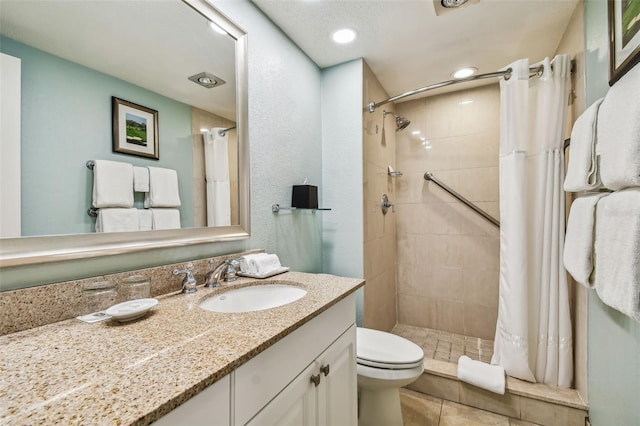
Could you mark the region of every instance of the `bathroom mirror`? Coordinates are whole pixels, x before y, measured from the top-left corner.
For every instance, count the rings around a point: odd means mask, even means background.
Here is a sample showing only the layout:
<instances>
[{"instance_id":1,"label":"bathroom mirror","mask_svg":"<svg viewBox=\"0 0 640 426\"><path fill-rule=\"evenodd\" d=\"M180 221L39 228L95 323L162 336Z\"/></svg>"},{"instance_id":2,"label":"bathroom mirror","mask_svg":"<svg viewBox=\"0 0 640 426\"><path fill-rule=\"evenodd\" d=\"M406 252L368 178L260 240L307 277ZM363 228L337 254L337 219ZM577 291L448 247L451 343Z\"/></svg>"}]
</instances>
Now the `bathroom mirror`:
<instances>
[{"instance_id":1,"label":"bathroom mirror","mask_svg":"<svg viewBox=\"0 0 640 426\"><path fill-rule=\"evenodd\" d=\"M43 70L22 68L22 91L32 90L31 103L22 105L22 134L32 138L31 144L21 148L21 183L22 237L0 239L0 267L4 267L134 252L151 249L245 238L249 236L249 154L247 122L247 34L205 0L137 1L37 1L3 0L0 27L2 52L10 55L17 49L25 54L24 64L54 63L48 74L35 78L29 74ZM179 172L182 228L172 230L92 234L95 220L86 214L91 202L93 172L85 166L86 160L104 159L144 166L171 168ZM202 145L202 131L213 127L228 128L229 147L231 191L231 226L206 227L203 196L204 176L203 153L196 152ZM159 160L112 151L112 96L158 111ZM188 78L203 72L212 74L225 82L212 88L203 87ZM45 196L30 195L27 191L30 186L46 188ZM30 116L37 109L47 113ZM1 90L4 108L6 90ZM65 19L54 24L56 15ZM43 87L38 93L35 81Z\"/></svg>"}]
</instances>

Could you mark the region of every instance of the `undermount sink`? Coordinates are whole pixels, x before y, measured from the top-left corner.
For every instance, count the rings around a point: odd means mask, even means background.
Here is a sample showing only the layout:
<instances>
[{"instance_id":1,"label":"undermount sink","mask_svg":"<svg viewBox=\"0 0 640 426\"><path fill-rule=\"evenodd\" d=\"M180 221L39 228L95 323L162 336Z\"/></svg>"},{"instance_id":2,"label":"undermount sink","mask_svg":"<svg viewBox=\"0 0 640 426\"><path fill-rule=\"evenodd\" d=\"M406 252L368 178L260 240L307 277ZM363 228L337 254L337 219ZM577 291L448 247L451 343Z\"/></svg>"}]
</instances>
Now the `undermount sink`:
<instances>
[{"instance_id":1,"label":"undermount sink","mask_svg":"<svg viewBox=\"0 0 640 426\"><path fill-rule=\"evenodd\" d=\"M266 284L262 285L255 285L229 290L206 299L199 303L199 307L207 311L227 313L236 313L258 311L269 309L285 305L293 302L305 296L307 292L305 289L296 286L284 284Z\"/></svg>"}]
</instances>

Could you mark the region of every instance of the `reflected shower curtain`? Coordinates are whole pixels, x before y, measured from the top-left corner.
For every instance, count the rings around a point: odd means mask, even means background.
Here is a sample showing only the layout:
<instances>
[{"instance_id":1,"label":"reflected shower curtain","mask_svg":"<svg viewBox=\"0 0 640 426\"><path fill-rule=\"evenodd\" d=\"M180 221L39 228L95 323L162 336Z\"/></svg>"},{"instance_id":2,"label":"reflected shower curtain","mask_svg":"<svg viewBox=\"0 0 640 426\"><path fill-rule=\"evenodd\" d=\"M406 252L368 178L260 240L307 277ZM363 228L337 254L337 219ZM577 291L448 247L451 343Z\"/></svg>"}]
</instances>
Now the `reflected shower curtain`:
<instances>
[{"instance_id":1,"label":"reflected shower curtain","mask_svg":"<svg viewBox=\"0 0 640 426\"><path fill-rule=\"evenodd\" d=\"M204 132L204 139L205 168L206 188L207 226L229 226L231 223L230 202L230 185L229 170L228 147L228 137L226 133L221 134L222 128L212 128L210 132Z\"/></svg>"},{"instance_id":2,"label":"reflected shower curtain","mask_svg":"<svg viewBox=\"0 0 640 426\"><path fill-rule=\"evenodd\" d=\"M500 280L498 317L492 363L503 366L508 375L532 382L540 382L563 387L571 387L573 377L572 342L566 271L562 263L565 223L565 194L562 188L564 176L564 156L563 145L570 80L570 61L567 55L557 55L552 62L547 58L541 63L544 67L543 75L529 78L529 60L521 60L509 65L513 70L510 80L501 79L500 194Z\"/></svg>"}]
</instances>

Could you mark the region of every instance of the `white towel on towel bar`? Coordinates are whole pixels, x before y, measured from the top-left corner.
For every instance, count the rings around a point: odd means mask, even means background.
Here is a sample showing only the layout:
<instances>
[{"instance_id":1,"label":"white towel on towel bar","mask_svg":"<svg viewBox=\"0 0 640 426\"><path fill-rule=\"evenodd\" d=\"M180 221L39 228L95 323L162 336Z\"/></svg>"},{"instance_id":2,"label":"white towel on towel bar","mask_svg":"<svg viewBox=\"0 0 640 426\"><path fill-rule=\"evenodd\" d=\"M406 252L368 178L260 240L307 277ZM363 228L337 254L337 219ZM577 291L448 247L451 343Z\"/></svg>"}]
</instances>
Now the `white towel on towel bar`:
<instances>
[{"instance_id":1,"label":"white towel on towel bar","mask_svg":"<svg viewBox=\"0 0 640 426\"><path fill-rule=\"evenodd\" d=\"M153 230L153 215L151 210L147 209L138 209L139 219L139 230L144 231Z\"/></svg>"},{"instance_id":2,"label":"white towel on towel bar","mask_svg":"<svg viewBox=\"0 0 640 426\"><path fill-rule=\"evenodd\" d=\"M467 356L463 355L458 359L458 366L457 375L460 380L490 391L499 394L504 394L506 381L504 368L498 365L493 365L479 361L473 360Z\"/></svg>"},{"instance_id":3,"label":"white towel on towel bar","mask_svg":"<svg viewBox=\"0 0 640 426\"><path fill-rule=\"evenodd\" d=\"M575 122L571 134L571 145L567 172L564 183L564 190L570 192L576 192L593 190L598 189L601 185L598 169L598 162L596 154L596 131L598 112L602 99L596 101L579 116Z\"/></svg>"},{"instance_id":4,"label":"white towel on towel bar","mask_svg":"<svg viewBox=\"0 0 640 426\"><path fill-rule=\"evenodd\" d=\"M149 173L149 192L145 194L144 206L147 208L152 207L171 208L180 207L181 203L179 195L178 175L175 170L166 168L148 167Z\"/></svg>"},{"instance_id":5,"label":"white towel on towel bar","mask_svg":"<svg viewBox=\"0 0 640 426\"><path fill-rule=\"evenodd\" d=\"M596 193L579 197L573 201L570 210L566 231L563 258L563 262L566 269L573 277L577 282L587 287L592 288L594 284L592 280L596 206L600 198L610 193Z\"/></svg>"},{"instance_id":6,"label":"white towel on towel bar","mask_svg":"<svg viewBox=\"0 0 640 426\"><path fill-rule=\"evenodd\" d=\"M602 183L605 187L614 190L622 189L626 187L640 186L640 65L637 65L632 69L610 88L600 107L598 119L597 134L597 151L600 155L600 162L599 166Z\"/></svg>"},{"instance_id":7,"label":"white towel on towel bar","mask_svg":"<svg viewBox=\"0 0 640 426\"><path fill-rule=\"evenodd\" d=\"M92 205L96 208L102 208L119 207L128 208L133 207L134 200L133 189L133 166L127 163L105 160L95 160L93 170L93 186Z\"/></svg>"},{"instance_id":8,"label":"white towel on towel bar","mask_svg":"<svg viewBox=\"0 0 640 426\"><path fill-rule=\"evenodd\" d=\"M180 219L180 213L179 209L163 208L151 208L153 224L152 226L154 230L178 229L181 228Z\"/></svg>"},{"instance_id":9,"label":"white towel on towel bar","mask_svg":"<svg viewBox=\"0 0 640 426\"><path fill-rule=\"evenodd\" d=\"M149 192L149 168L145 167L134 166L134 192Z\"/></svg>"},{"instance_id":10,"label":"white towel on towel bar","mask_svg":"<svg viewBox=\"0 0 640 426\"><path fill-rule=\"evenodd\" d=\"M98 212L95 226L96 232L122 232L139 231L139 224L138 209L134 208L101 208Z\"/></svg>"},{"instance_id":11,"label":"white towel on towel bar","mask_svg":"<svg viewBox=\"0 0 640 426\"><path fill-rule=\"evenodd\" d=\"M640 188L632 188L615 192L599 201L596 211L596 227L594 263L595 275L594 284L597 294L604 303L611 307L640 322Z\"/></svg>"}]
</instances>

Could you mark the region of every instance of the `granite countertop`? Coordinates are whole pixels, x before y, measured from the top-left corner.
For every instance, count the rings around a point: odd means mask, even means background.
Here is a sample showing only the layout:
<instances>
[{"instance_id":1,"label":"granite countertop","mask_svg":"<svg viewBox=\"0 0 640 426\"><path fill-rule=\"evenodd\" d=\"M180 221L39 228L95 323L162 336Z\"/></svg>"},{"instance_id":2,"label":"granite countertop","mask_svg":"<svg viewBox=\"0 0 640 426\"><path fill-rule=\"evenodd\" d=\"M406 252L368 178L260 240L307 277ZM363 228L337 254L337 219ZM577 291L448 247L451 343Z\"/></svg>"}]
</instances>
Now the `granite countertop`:
<instances>
[{"instance_id":1,"label":"granite countertop","mask_svg":"<svg viewBox=\"0 0 640 426\"><path fill-rule=\"evenodd\" d=\"M90 324L74 319L63 321L0 337L0 424L146 424L159 418L252 358L363 285L363 280L320 274L289 272L264 280L259 280L259 284L278 282L301 286L309 291L304 297L290 304L268 310L234 314L209 312L199 308L198 303L203 299L230 288L245 286L255 279L243 278L217 289L205 289L200 286L196 294L188 295L173 293L158 297L159 303L147 316L129 323L121 323L111 320Z\"/></svg>"}]
</instances>

